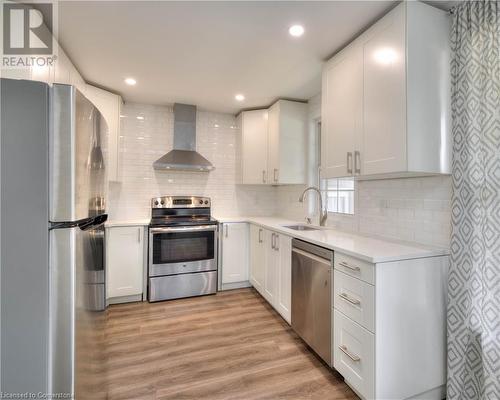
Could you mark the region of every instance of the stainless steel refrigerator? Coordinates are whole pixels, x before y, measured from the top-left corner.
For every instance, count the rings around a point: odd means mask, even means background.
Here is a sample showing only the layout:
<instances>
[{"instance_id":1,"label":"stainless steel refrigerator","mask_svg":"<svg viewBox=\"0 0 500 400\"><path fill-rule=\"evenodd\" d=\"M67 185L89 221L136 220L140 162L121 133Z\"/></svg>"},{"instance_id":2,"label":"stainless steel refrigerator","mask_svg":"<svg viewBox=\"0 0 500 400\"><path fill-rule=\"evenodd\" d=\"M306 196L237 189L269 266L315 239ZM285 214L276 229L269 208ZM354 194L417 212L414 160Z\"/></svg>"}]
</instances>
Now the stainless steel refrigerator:
<instances>
[{"instance_id":1,"label":"stainless steel refrigerator","mask_svg":"<svg viewBox=\"0 0 500 400\"><path fill-rule=\"evenodd\" d=\"M1 79L1 104L1 339L0 391L6 393L64 394L62 398L105 398L105 391L102 386L105 364L103 329L105 321L105 275L104 236L106 179L105 172L105 152L101 138L108 133L105 121L94 105L72 86L55 84L50 86L41 82Z\"/></svg>"}]
</instances>

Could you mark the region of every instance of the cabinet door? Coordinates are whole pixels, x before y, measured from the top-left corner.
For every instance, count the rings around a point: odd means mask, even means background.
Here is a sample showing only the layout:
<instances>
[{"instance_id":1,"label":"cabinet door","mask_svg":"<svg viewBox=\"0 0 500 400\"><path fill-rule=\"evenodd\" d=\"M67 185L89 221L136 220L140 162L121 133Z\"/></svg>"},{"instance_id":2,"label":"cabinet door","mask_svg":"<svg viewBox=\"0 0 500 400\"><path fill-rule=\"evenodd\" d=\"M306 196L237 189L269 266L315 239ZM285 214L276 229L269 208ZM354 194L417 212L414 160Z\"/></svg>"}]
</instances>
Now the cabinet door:
<instances>
[{"instance_id":1,"label":"cabinet door","mask_svg":"<svg viewBox=\"0 0 500 400\"><path fill-rule=\"evenodd\" d=\"M276 309L277 286L279 263L279 253L276 248L277 235L273 232L265 230L266 253L265 268L264 291L264 296L269 303Z\"/></svg>"},{"instance_id":2,"label":"cabinet door","mask_svg":"<svg viewBox=\"0 0 500 400\"><path fill-rule=\"evenodd\" d=\"M224 223L222 231L222 284L241 282L248 281L248 225L245 223Z\"/></svg>"},{"instance_id":3,"label":"cabinet door","mask_svg":"<svg viewBox=\"0 0 500 400\"><path fill-rule=\"evenodd\" d=\"M269 183L276 184L279 182L280 165L280 102L277 102L270 107L268 113L268 169Z\"/></svg>"},{"instance_id":4,"label":"cabinet door","mask_svg":"<svg viewBox=\"0 0 500 400\"><path fill-rule=\"evenodd\" d=\"M364 35L362 44L363 48L364 70L363 139L364 147L362 157L362 171L364 175L406 171L406 117L405 38L404 6L398 6L378 22Z\"/></svg>"},{"instance_id":5,"label":"cabinet door","mask_svg":"<svg viewBox=\"0 0 500 400\"><path fill-rule=\"evenodd\" d=\"M105 120L107 125L107 137L108 149L107 156L108 160L107 171L108 180L113 181L119 181L119 148L120 120L121 106L122 100L120 96L111 93L87 84L85 96L98 108Z\"/></svg>"},{"instance_id":6,"label":"cabinet door","mask_svg":"<svg viewBox=\"0 0 500 400\"><path fill-rule=\"evenodd\" d=\"M107 294L107 298L137 295L142 294L143 286L144 258L144 229L141 225L131 227L112 227L107 229L107 236L106 240L107 250L107 274L106 278Z\"/></svg>"},{"instance_id":7,"label":"cabinet door","mask_svg":"<svg viewBox=\"0 0 500 400\"><path fill-rule=\"evenodd\" d=\"M264 229L254 225L250 225L250 269L249 278L250 282L259 293L263 294L265 274L265 263L266 259L265 254L266 246Z\"/></svg>"},{"instance_id":8,"label":"cabinet door","mask_svg":"<svg viewBox=\"0 0 500 400\"><path fill-rule=\"evenodd\" d=\"M307 137L307 104L294 101L280 100L270 107L268 121L269 130L268 151L268 172L270 183L275 184L300 184L305 183L306 179Z\"/></svg>"},{"instance_id":9,"label":"cabinet door","mask_svg":"<svg viewBox=\"0 0 500 400\"><path fill-rule=\"evenodd\" d=\"M360 146L362 133L362 112L363 90L362 82L363 76L363 56L361 47L354 45L346 49L327 63L323 71L321 146L321 173L323 178L330 178L350 176L354 174L354 151Z\"/></svg>"},{"instance_id":10,"label":"cabinet door","mask_svg":"<svg viewBox=\"0 0 500 400\"><path fill-rule=\"evenodd\" d=\"M277 237L277 244L279 255L278 287L277 298L277 310L288 323L291 323L291 249L291 237L279 234Z\"/></svg>"},{"instance_id":11,"label":"cabinet door","mask_svg":"<svg viewBox=\"0 0 500 400\"><path fill-rule=\"evenodd\" d=\"M267 152L268 144L268 114L267 110L256 110L252 111L247 111L242 113L242 132L241 155L242 159L241 174L241 183L246 184L263 184L268 182L267 171L267 160L268 156Z\"/></svg>"}]
</instances>

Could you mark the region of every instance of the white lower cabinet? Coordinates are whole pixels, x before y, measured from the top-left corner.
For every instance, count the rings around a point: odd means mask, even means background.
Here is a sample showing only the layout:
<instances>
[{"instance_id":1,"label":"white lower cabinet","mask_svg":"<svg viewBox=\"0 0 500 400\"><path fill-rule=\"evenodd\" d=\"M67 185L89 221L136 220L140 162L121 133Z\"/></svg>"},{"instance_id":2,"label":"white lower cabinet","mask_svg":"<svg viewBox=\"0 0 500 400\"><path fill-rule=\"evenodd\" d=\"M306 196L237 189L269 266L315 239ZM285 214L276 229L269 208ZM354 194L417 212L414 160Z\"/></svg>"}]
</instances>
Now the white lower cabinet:
<instances>
[{"instance_id":1,"label":"white lower cabinet","mask_svg":"<svg viewBox=\"0 0 500 400\"><path fill-rule=\"evenodd\" d=\"M335 251L333 297L333 329L332 348L333 366L344 378L347 383L364 399L400 399L417 398L438 400L444 398L446 378L446 325L447 273L449 261L448 256L404 260L373 264Z\"/></svg>"},{"instance_id":2,"label":"white lower cabinet","mask_svg":"<svg viewBox=\"0 0 500 400\"><path fill-rule=\"evenodd\" d=\"M335 269L334 274L334 285L333 302L335 309L339 310L349 318L374 333L375 307L374 286L346 274Z\"/></svg>"},{"instance_id":3,"label":"white lower cabinet","mask_svg":"<svg viewBox=\"0 0 500 400\"><path fill-rule=\"evenodd\" d=\"M291 320L291 237L251 224L250 227L250 282L255 289L263 296L289 324Z\"/></svg>"},{"instance_id":4,"label":"white lower cabinet","mask_svg":"<svg viewBox=\"0 0 500 400\"><path fill-rule=\"evenodd\" d=\"M145 257L144 226L116 226L106 228L106 296L109 303L112 303L141 300L143 292L143 280L145 264Z\"/></svg>"},{"instance_id":5,"label":"white lower cabinet","mask_svg":"<svg viewBox=\"0 0 500 400\"><path fill-rule=\"evenodd\" d=\"M222 251L221 256L221 270L222 276L221 281L222 285L221 289L227 289L248 286L249 276L248 250L249 234L247 223L223 223L221 226L221 247Z\"/></svg>"},{"instance_id":6,"label":"white lower cabinet","mask_svg":"<svg viewBox=\"0 0 500 400\"><path fill-rule=\"evenodd\" d=\"M374 399L374 363L375 359L374 344L374 334L365 329L338 311L334 309L333 328L334 333L333 352L334 367L357 392L367 399Z\"/></svg>"},{"instance_id":7,"label":"white lower cabinet","mask_svg":"<svg viewBox=\"0 0 500 400\"><path fill-rule=\"evenodd\" d=\"M277 236L279 257L278 268L278 283L276 305L277 310L288 323L291 324L291 265L292 237L280 234Z\"/></svg>"},{"instance_id":8,"label":"white lower cabinet","mask_svg":"<svg viewBox=\"0 0 500 400\"><path fill-rule=\"evenodd\" d=\"M267 245L266 249L265 270L264 291L263 296L269 303L275 307L276 301L277 285L279 262L279 253L276 249L276 240L277 234L269 230L265 230L266 241L265 241Z\"/></svg>"},{"instance_id":9,"label":"white lower cabinet","mask_svg":"<svg viewBox=\"0 0 500 400\"><path fill-rule=\"evenodd\" d=\"M266 249L267 249L265 240L264 229L258 226L251 224L250 227L250 257L249 280L251 284L258 292L262 294L264 289L265 271Z\"/></svg>"}]
</instances>

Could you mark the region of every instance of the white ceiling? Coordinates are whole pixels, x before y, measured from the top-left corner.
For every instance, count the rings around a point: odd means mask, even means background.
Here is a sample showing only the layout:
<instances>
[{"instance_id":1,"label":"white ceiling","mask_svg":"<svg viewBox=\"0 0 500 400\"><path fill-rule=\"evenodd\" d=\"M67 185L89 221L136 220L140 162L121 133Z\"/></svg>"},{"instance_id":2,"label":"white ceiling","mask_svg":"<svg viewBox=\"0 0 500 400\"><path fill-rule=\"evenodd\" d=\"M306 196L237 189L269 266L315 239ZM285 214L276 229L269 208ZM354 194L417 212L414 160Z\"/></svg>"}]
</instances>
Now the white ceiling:
<instances>
[{"instance_id":1,"label":"white ceiling","mask_svg":"<svg viewBox=\"0 0 500 400\"><path fill-rule=\"evenodd\" d=\"M181 102L198 105L202 109L223 112L235 113L241 109L267 106L277 98L309 99L320 91L322 62L334 53L394 5L392 1L212 1L190 2L152 1L69 1L59 3L59 41L86 80L100 86L121 94L125 100L151 104L166 104ZM306 29L302 38L292 38L288 33L289 26L300 22ZM134 77L138 84L132 88L124 84L124 77ZM234 98L235 93L243 93L247 99L239 104Z\"/></svg>"}]
</instances>

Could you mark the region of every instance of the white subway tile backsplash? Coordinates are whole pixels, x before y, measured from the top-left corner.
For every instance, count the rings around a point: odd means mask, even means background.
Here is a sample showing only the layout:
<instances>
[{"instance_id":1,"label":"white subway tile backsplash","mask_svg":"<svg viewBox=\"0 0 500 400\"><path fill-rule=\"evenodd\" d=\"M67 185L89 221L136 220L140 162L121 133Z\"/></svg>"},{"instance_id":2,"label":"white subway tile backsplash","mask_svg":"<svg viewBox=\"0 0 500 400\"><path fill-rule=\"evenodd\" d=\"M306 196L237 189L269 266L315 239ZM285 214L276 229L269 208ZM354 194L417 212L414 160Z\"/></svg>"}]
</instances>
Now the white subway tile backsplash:
<instances>
[{"instance_id":1,"label":"white subway tile backsplash","mask_svg":"<svg viewBox=\"0 0 500 400\"><path fill-rule=\"evenodd\" d=\"M451 197L451 177L447 176L363 181L356 182L355 215L329 214L328 224L339 229L408 241L413 241L425 244L449 247L450 242L451 226L450 201ZM296 199L294 204L286 204L278 211L285 217L301 220L307 215L306 207L300 207ZM298 198L303 187L285 188L279 187L278 192L278 200L284 204L289 198Z\"/></svg>"}]
</instances>

